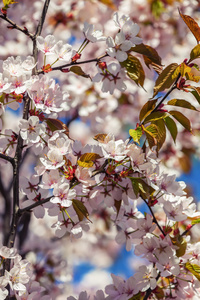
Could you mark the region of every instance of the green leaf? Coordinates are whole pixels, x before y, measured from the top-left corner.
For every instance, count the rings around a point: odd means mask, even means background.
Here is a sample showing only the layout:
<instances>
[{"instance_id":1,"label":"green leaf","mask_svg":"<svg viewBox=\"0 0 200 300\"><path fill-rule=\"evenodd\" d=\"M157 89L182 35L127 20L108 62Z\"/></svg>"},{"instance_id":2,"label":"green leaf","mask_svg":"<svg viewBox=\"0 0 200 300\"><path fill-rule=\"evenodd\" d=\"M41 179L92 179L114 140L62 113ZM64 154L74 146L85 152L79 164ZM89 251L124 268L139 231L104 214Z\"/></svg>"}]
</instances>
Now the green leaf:
<instances>
[{"instance_id":1,"label":"green leaf","mask_svg":"<svg viewBox=\"0 0 200 300\"><path fill-rule=\"evenodd\" d=\"M152 123L155 124L157 127L158 133L156 138L157 140L157 147L156 149L158 154L159 149L160 150L164 143L166 138L166 132L165 123L163 119L160 119Z\"/></svg>"},{"instance_id":2,"label":"green leaf","mask_svg":"<svg viewBox=\"0 0 200 300\"><path fill-rule=\"evenodd\" d=\"M138 292L138 293L134 295L130 298L127 300L142 300L143 298L143 293L142 292Z\"/></svg>"},{"instance_id":3,"label":"green leaf","mask_svg":"<svg viewBox=\"0 0 200 300\"><path fill-rule=\"evenodd\" d=\"M159 18L164 11L165 11L165 7L162 1L160 0L154 0L151 4L151 10L153 15L157 18Z\"/></svg>"},{"instance_id":4,"label":"green leaf","mask_svg":"<svg viewBox=\"0 0 200 300\"><path fill-rule=\"evenodd\" d=\"M85 218L84 217L88 219L91 222L88 217L89 215L87 209L81 201L74 199L73 198L72 203L73 207L76 212L80 222L81 221Z\"/></svg>"},{"instance_id":5,"label":"green leaf","mask_svg":"<svg viewBox=\"0 0 200 300\"><path fill-rule=\"evenodd\" d=\"M140 139L143 133L142 129L140 126L135 129L131 129L129 130L129 134L133 139L135 142L139 144L140 143Z\"/></svg>"},{"instance_id":6,"label":"green leaf","mask_svg":"<svg viewBox=\"0 0 200 300\"><path fill-rule=\"evenodd\" d=\"M127 74L129 77L130 78L135 81L137 85L139 85L143 87L145 76L145 74L142 66L138 58L135 57L130 54L128 54L128 59L120 63L122 67L123 67L127 70Z\"/></svg>"},{"instance_id":7,"label":"green leaf","mask_svg":"<svg viewBox=\"0 0 200 300\"><path fill-rule=\"evenodd\" d=\"M177 132L178 134L177 126L173 119L168 116L164 119L167 129L169 130L169 131L174 141L174 143L176 142Z\"/></svg>"},{"instance_id":8,"label":"green leaf","mask_svg":"<svg viewBox=\"0 0 200 300\"><path fill-rule=\"evenodd\" d=\"M196 265L197 264L192 264L189 262L188 261L185 265L186 270L187 268L200 282L200 273L199 275L200 271L200 266Z\"/></svg>"},{"instance_id":9,"label":"green leaf","mask_svg":"<svg viewBox=\"0 0 200 300\"><path fill-rule=\"evenodd\" d=\"M153 291L153 293L156 297L156 299L161 300L163 300L165 298L165 294L164 293L163 288L162 288L158 286L156 286L156 287Z\"/></svg>"},{"instance_id":10,"label":"green leaf","mask_svg":"<svg viewBox=\"0 0 200 300\"><path fill-rule=\"evenodd\" d=\"M197 224L199 224L200 222L200 218L196 219L195 219L191 221L191 223L192 225Z\"/></svg>"},{"instance_id":11,"label":"green leaf","mask_svg":"<svg viewBox=\"0 0 200 300\"><path fill-rule=\"evenodd\" d=\"M114 200L114 205L116 209L117 213L116 218L116 220L119 213L121 207L122 201L122 200L117 201L119 200Z\"/></svg>"},{"instance_id":12,"label":"green leaf","mask_svg":"<svg viewBox=\"0 0 200 300\"><path fill-rule=\"evenodd\" d=\"M98 154L94 153L85 153L82 155L81 156L77 162L79 166L86 168L88 168L92 167L94 163L93 162L97 159L101 158L102 157Z\"/></svg>"},{"instance_id":13,"label":"green leaf","mask_svg":"<svg viewBox=\"0 0 200 300\"><path fill-rule=\"evenodd\" d=\"M191 92L198 102L200 105L200 87L191 86L189 87L195 91L191 91Z\"/></svg>"},{"instance_id":14,"label":"green leaf","mask_svg":"<svg viewBox=\"0 0 200 300\"><path fill-rule=\"evenodd\" d=\"M193 110L198 110L191 104L189 104L191 103L187 101L182 99L173 99L169 101L168 101L167 105L177 106Z\"/></svg>"},{"instance_id":15,"label":"green leaf","mask_svg":"<svg viewBox=\"0 0 200 300\"><path fill-rule=\"evenodd\" d=\"M107 135L108 134L101 133L103 134L98 134L93 137L93 139L101 143L104 143L105 139Z\"/></svg>"},{"instance_id":16,"label":"green leaf","mask_svg":"<svg viewBox=\"0 0 200 300\"><path fill-rule=\"evenodd\" d=\"M177 67L172 75L172 79L176 79L179 74L180 73L182 77L185 77L186 74L190 73L191 69L191 67L190 67L183 62L184 63L182 63Z\"/></svg>"},{"instance_id":17,"label":"green leaf","mask_svg":"<svg viewBox=\"0 0 200 300\"><path fill-rule=\"evenodd\" d=\"M50 118L46 119L46 122L51 131L53 132L57 130L63 130L64 128L65 132L63 132L67 135L69 135L69 130L67 126L62 121L58 119L57 119Z\"/></svg>"},{"instance_id":18,"label":"green leaf","mask_svg":"<svg viewBox=\"0 0 200 300\"><path fill-rule=\"evenodd\" d=\"M177 257L181 257L185 254L187 246L187 242L186 241L183 237L179 235L179 236L172 238L171 239L173 243L173 246L174 244L177 248L178 246L178 249L176 249L176 255Z\"/></svg>"},{"instance_id":19,"label":"green leaf","mask_svg":"<svg viewBox=\"0 0 200 300\"><path fill-rule=\"evenodd\" d=\"M146 127L143 127L144 133L145 131L146 136L150 149L154 146L157 145L157 141L158 129L156 125L154 124L152 124Z\"/></svg>"},{"instance_id":20,"label":"green leaf","mask_svg":"<svg viewBox=\"0 0 200 300\"><path fill-rule=\"evenodd\" d=\"M160 66L162 66L161 62L161 58L160 57L155 49L149 46L142 43L138 45L135 45L137 46L131 48L131 51L137 52L137 53L141 54L150 60L150 62L149 64L153 63L152 62Z\"/></svg>"},{"instance_id":21,"label":"green leaf","mask_svg":"<svg viewBox=\"0 0 200 300\"><path fill-rule=\"evenodd\" d=\"M153 194L155 190L142 179L137 177L130 177L130 179L132 183L133 189L136 196L136 198L139 194L140 195L144 198L146 199L153 195Z\"/></svg>"},{"instance_id":22,"label":"green leaf","mask_svg":"<svg viewBox=\"0 0 200 300\"><path fill-rule=\"evenodd\" d=\"M151 113L151 112L155 107L157 100L158 99L153 99L155 100L149 100L149 101L145 103L140 112L139 118L140 120L140 122Z\"/></svg>"},{"instance_id":23,"label":"green leaf","mask_svg":"<svg viewBox=\"0 0 200 300\"><path fill-rule=\"evenodd\" d=\"M171 114L184 128L190 132L192 132L192 130L190 122L188 118L184 116L181 112L175 111L169 111L169 114Z\"/></svg>"},{"instance_id":24,"label":"green leaf","mask_svg":"<svg viewBox=\"0 0 200 300\"><path fill-rule=\"evenodd\" d=\"M13 0L3 0L4 7L5 6L9 7L8 6L8 5L16 3L19 3Z\"/></svg>"},{"instance_id":25,"label":"green leaf","mask_svg":"<svg viewBox=\"0 0 200 300\"><path fill-rule=\"evenodd\" d=\"M86 74L81 68L82 67L76 66L72 66L70 69L71 72L75 73L75 74L86 78L90 78L90 75Z\"/></svg>"},{"instance_id":26,"label":"green leaf","mask_svg":"<svg viewBox=\"0 0 200 300\"><path fill-rule=\"evenodd\" d=\"M105 5L111 9L115 11L117 10L117 9L116 5L115 5L113 0L99 0L99 2Z\"/></svg>"},{"instance_id":27,"label":"green leaf","mask_svg":"<svg viewBox=\"0 0 200 300\"><path fill-rule=\"evenodd\" d=\"M164 69L158 77L155 84L154 90L154 94L153 96L157 95L157 93L165 90L166 89L171 87L171 86L174 82L176 78L172 78L172 76L174 72L178 65L177 63L172 63Z\"/></svg>"},{"instance_id":28,"label":"green leaf","mask_svg":"<svg viewBox=\"0 0 200 300\"><path fill-rule=\"evenodd\" d=\"M160 119L164 119L167 115L168 114L164 111L156 111L150 114L144 119L143 123L145 124L151 122L153 122Z\"/></svg>"},{"instance_id":29,"label":"green leaf","mask_svg":"<svg viewBox=\"0 0 200 300\"><path fill-rule=\"evenodd\" d=\"M191 51L190 56L190 62L195 59L199 57L200 57L200 44L196 45Z\"/></svg>"}]
</instances>

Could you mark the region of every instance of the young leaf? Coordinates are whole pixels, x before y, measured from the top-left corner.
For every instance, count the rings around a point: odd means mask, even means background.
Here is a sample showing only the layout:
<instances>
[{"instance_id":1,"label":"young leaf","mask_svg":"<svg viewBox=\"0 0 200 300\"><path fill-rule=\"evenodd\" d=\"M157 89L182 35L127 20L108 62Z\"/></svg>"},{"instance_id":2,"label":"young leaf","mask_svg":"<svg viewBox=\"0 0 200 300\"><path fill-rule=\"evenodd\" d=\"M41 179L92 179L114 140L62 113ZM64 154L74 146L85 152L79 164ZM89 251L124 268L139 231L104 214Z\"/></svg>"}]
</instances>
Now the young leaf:
<instances>
[{"instance_id":1,"label":"young leaf","mask_svg":"<svg viewBox=\"0 0 200 300\"><path fill-rule=\"evenodd\" d=\"M134 295L130 298L127 300L142 300L143 296L142 292L138 292L138 293Z\"/></svg>"},{"instance_id":2,"label":"young leaf","mask_svg":"<svg viewBox=\"0 0 200 300\"><path fill-rule=\"evenodd\" d=\"M162 147L164 142L165 142L166 136L166 132L165 123L163 119L160 119L152 123L155 124L157 126L158 132L156 139L157 139L157 149L156 147L157 152L158 154L158 152L161 148Z\"/></svg>"},{"instance_id":3,"label":"young leaf","mask_svg":"<svg viewBox=\"0 0 200 300\"><path fill-rule=\"evenodd\" d=\"M5 7L7 6L8 8L8 5L16 3L19 3L13 0L3 0L3 3Z\"/></svg>"},{"instance_id":4,"label":"young leaf","mask_svg":"<svg viewBox=\"0 0 200 300\"><path fill-rule=\"evenodd\" d=\"M88 219L91 222L88 217L89 215L87 209L81 201L74 199L73 199L72 203L73 207L77 214L79 221L81 221L85 218L84 217Z\"/></svg>"},{"instance_id":5,"label":"young leaf","mask_svg":"<svg viewBox=\"0 0 200 300\"><path fill-rule=\"evenodd\" d=\"M94 136L93 139L101 143L104 143L105 137L106 139L107 134L98 134Z\"/></svg>"},{"instance_id":6,"label":"young leaf","mask_svg":"<svg viewBox=\"0 0 200 300\"><path fill-rule=\"evenodd\" d=\"M196 39L197 41L198 44L200 40L200 28L195 20L191 17L190 16L181 14L180 10L179 13L181 17L184 21L185 23L188 27Z\"/></svg>"},{"instance_id":7,"label":"young leaf","mask_svg":"<svg viewBox=\"0 0 200 300\"><path fill-rule=\"evenodd\" d=\"M135 195L138 196L139 193L144 199L148 199L151 195L152 196L155 191L155 189L146 183L143 179L136 177L130 177Z\"/></svg>"},{"instance_id":8,"label":"young leaf","mask_svg":"<svg viewBox=\"0 0 200 300\"><path fill-rule=\"evenodd\" d=\"M143 123L145 124L151 122L153 122L160 119L164 119L167 115L168 114L164 111L156 111L150 114L144 119Z\"/></svg>"},{"instance_id":9,"label":"young leaf","mask_svg":"<svg viewBox=\"0 0 200 300\"><path fill-rule=\"evenodd\" d=\"M90 75L86 74L81 68L82 67L76 66L72 66L70 69L71 72L75 73L75 74L86 78L90 78Z\"/></svg>"},{"instance_id":10,"label":"young leaf","mask_svg":"<svg viewBox=\"0 0 200 300\"><path fill-rule=\"evenodd\" d=\"M191 69L191 67L190 67L183 62L184 63L182 63L177 67L172 75L172 79L176 79L179 74L180 73L183 78L187 73L190 73Z\"/></svg>"},{"instance_id":11,"label":"young leaf","mask_svg":"<svg viewBox=\"0 0 200 300\"><path fill-rule=\"evenodd\" d=\"M135 45L137 46L131 48L131 51L133 51L143 55L145 57L149 59L149 64L153 63L152 62L160 66L162 66L161 62L161 58L160 57L155 49L149 46L142 43L138 45Z\"/></svg>"},{"instance_id":12,"label":"young leaf","mask_svg":"<svg viewBox=\"0 0 200 300\"><path fill-rule=\"evenodd\" d=\"M140 126L135 129L131 129L129 130L129 134L133 139L135 142L139 144L140 143L140 139L143 133L142 130L142 129Z\"/></svg>"},{"instance_id":13,"label":"young leaf","mask_svg":"<svg viewBox=\"0 0 200 300\"><path fill-rule=\"evenodd\" d=\"M93 163L95 160L100 158L100 155L95 153L83 153L85 154L81 155L80 159L77 161L79 166L86 168L89 168L93 166Z\"/></svg>"},{"instance_id":14,"label":"young leaf","mask_svg":"<svg viewBox=\"0 0 200 300\"><path fill-rule=\"evenodd\" d=\"M190 57L190 62L195 59L199 57L200 57L200 44L198 44L191 50Z\"/></svg>"},{"instance_id":15,"label":"young leaf","mask_svg":"<svg viewBox=\"0 0 200 300\"><path fill-rule=\"evenodd\" d=\"M181 236L178 236L171 238L173 245L175 245L175 246L179 248L177 250L176 248L176 253L177 257L180 257L184 255L187 247L187 243L185 239Z\"/></svg>"},{"instance_id":16,"label":"young leaf","mask_svg":"<svg viewBox=\"0 0 200 300\"><path fill-rule=\"evenodd\" d=\"M139 85L143 87L145 76L145 74L142 66L138 58L135 57L130 54L128 54L128 59L120 63L122 67L126 68L127 72L127 74L131 79L135 81L137 85Z\"/></svg>"},{"instance_id":17,"label":"young leaf","mask_svg":"<svg viewBox=\"0 0 200 300\"><path fill-rule=\"evenodd\" d=\"M191 103L187 101L182 99L173 99L169 101L168 101L167 105L176 106L177 106L193 110L198 110L191 104L189 104Z\"/></svg>"},{"instance_id":18,"label":"young leaf","mask_svg":"<svg viewBox=\"0 0 200 300\"><path fill-rule=\"evenodd\" d=\"M117 201L119 200L115 200L114 202L114 206L115 206L117 213L116 218L116 220L119 213L121 207L122 201L122 200Z\"/></svg>"},{"instance_id":19,"label":"young leaf","mask_svg":"<svg viewBox=\"0 0 200 300\"><path fill-rule=\"evenodd\" d=\"M192 132L192 130L190 122L188 118L184 116L181 112L175 111L169 111L169 114L171 114L185 129L191 132Z\"/></svg>"},{"instance_id":20,"label":"young leaf","mask_svg":"<svg viewBox=\"0 0 200 300\"><path fill-rule=\"evenodd\" d=\"M154 124L152 124L148 126L145 128L143 125L142 127L146 135L146 137L148 141L149 147L151 148L156 145L157 145L157 141L158 129L156 125Z\"/></svg>"},{"instance_id":21,"label":"young leaf","mask_svg":"<svg viewBox=\"0 0 200 300\"><path fill-rule=\"evenodd\" d=\"M200 268L199 266L195 264L190 264L192 263L188 262L185 264L185 268L188 269L200 282Z\"/></svg>"},{"instance_id":22,"label":"young leaf","mask_svg":"<svg viewBox=\"0 0 200 300\"><path fill-rule=\"evenodd\" d=\"M178 134L177 126L173 119L168 116L165 118L164 119L166 126L170 133L174 141L174 143L176 142L177 132Z\"/></svg>"},{"instance_id":23,"label":"young leaf","mask_svg":"<svg viewBox=\"0 0 200 300\"><path fill-rule=\"evenodd\" d=\"M174 82L176 78L172 78L172 76L174 72L178 65L177 63L173 63L171 64L165 68L162 72L158 77L155 84L153 98L159 92L163 91L171 86Z\"/></svg>"},{"instance_id":24,"label":"young leaf","mask_svg":"<svg viewBox=\"0 0 200 300\"><path fill-rule=\"evenodd\" d=\"M200 87L191 86L189 87L195 91L191 91L191 92L194 96L200 105Z\"/></svg>"},{"instance_id":25,"label":"young leaf","mask_svg":"<svg viewBox=\"0 0 200 300\"><path fill-rule=\"evenodd\" d=\"M157 100L158 99L153 99L155 100L149 100L149 101L145 103L140 112L139 118L140 122L151 113L151 112L155 107Z\"/></svg>"},{"instance_id":26,"label":"young leaf","mask_svg":"<svg viewBox=\"0 0 200 300\"><path fill-rule=\"evenodd\" d=\"M57 130L66 130L63 132L67 135L69 135L69 130L67 126L63 122L58 119L57 119L50 118L46 119L46 122L51 131L53 132Z\"/></svg>"},{"instance_id":27,"label":"young leaf","mask_svg":"<svg viewBox=\"0 0 200 300\"><path fill-rule=\"evenodd\" d=\"M155 70L158 75L160 75L162 73L163 69L163 67L158 64L155 63L151 61L148 57L144 56L142 57L144 57L144 61L148 68L150 68L150 65L152 69Z\"/></svg>"},{"instance_id":28,"label":"young leaf","mask_svg":"<svg viewBox=\"0 0 200 300\"><path fill-rule=\"evenodd\" d=\"M199 82L200 78L200 72L197 68L193 67L193 69L192 67L189 73L188 71L185 75L186 79L191 81L198 82Z\"/></svg>"},{"instance_id":29,"label":"young leaf","mask_svg":"<svg viewBox=\"0 0 200 300\"><path fill-rule=\"evenodd\" d=\"M191 224L194 225L195 224L199 224L200 222L200 218L194 220L192 220Z\"/></svg>"},{"instance_id":30,"label":"young leaf","mask_svg":"<svg viewBox=\"0 0 200 300\"><path fill-rule=\"evenodd\" d=\"M99 2L105 5L111 9L116 11L117 9L116 5L115 5L113 0L99 0Z\"/></svg>"}]
</instances>

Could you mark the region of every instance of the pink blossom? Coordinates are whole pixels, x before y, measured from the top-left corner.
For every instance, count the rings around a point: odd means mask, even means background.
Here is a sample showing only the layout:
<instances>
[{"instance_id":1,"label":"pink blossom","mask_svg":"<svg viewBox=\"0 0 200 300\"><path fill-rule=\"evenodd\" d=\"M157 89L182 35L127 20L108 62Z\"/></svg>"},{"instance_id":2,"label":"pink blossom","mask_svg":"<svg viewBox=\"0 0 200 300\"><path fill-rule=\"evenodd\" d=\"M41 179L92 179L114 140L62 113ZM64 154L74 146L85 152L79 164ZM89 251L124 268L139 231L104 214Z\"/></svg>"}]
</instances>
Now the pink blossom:
<instances>
[{"instance_id":1,"label":"pink blossom","mask_svg":"<svg viewBox=\"0 0 200 300\"><path fill-rule=\"evenodd\" d=\"M36 41L37 45L37 48L41 51L46 55L50 55L54 54L54 50L56 42L55 43L55 39L53 35L47 35L44 39L42 36L38 36Z\"/></svg>"},{"instance_id":2,"label":"pink blossom","mask_svg":"<svg viewBox=\"0 0 200 300\"><path fill-rule=\"evenodd\" d=\"M49 200L53 203L57 203L61 205L63 207L68 207L72 205L72 200L76 195L76 191L73 189L69 189L69 184L67 183L63 183L58 186L58 185L55 186L53 192L54 197Z\"/></svg>"}]
</instances>

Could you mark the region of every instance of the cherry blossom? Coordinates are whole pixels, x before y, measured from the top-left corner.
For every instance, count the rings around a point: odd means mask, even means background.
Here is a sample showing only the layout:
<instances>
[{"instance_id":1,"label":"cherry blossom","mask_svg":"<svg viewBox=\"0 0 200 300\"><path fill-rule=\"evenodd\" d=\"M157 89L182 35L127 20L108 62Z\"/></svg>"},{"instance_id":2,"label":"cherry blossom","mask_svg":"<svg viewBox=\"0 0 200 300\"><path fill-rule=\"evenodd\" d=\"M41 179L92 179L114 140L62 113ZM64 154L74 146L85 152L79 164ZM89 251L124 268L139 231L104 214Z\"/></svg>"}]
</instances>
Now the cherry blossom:
<instances>
[{"instance_id":1,"label":"cherry blossom","mask_svg":"<svg viewBox=\"0 0 200 300\"><path fill-rule=\"evenodd\" d=\"M41 135L42 137L45 133L45 129L46 129L44 124L39 124L39 118L36 116L32 116L27 120L20 120L19 126L20 130L20 134L22 137L24 141L25 139L27 143L37 143L40 141Z\"/></svg>"},{"instance_id":2,"label":"cherry blossom","mask_svg":"<svg viewBox=\"0 0 200 300\"><path fill-rule=\"evenodd\" d=\"M102 92L108 92L111 94L113 94L115 88L121 90L119 91L124 91L126 90L126 86L123 80L123 74L120 74L120 69L121 71L120 65L116 63L111 63L107 66L107 70L105 71L99 70L99 74L98 72L93 78L93 82L97 82L102 81Z\"/></svg>"},{"instance_id":3,"label":"cherry blossom","mask_svg":"<svg viewBox=\"0 0 200 300\"><path fill-rule=\"evenodd\" d=\"M134 277L136 280L138 284L137 288L142 291L146 291L149 288L153 289L152 290L156 287L157 283L156 282L157 272L155 268L151 268L151 266L146 266L142 265L144 266L140 266L138 270L134 275Z\"/></svg>"},{"instance_id":4,"label":"cherry blossom","mask_svg":"<svg viewBox=\"0 0 200 300\"><path fill-rule=\"evenodd\" d=\"M98 30L96 30L95 31L94 26L93 24L89 24L86 22L85 21L83 31L85 38L89 41L93 43L101 41L105 41L106 37L104 37L102 31Z\"/></svg>"},{"instance_id":5,"label":"cherry blossom","mask_svg":"<svg viewBox=\"0 0 200 300\"><path fill-rule=\"evenodd\" d=\"M72 204L72 200L76 195L76 194L75 190L71 189L69 189L69 184L67 183L63 183L60 185L55 187L53 191L53 193L54 197L49 200L53 203L57 203L61 205L63 207L68 207Z\"/></svg>"},{"instance_id":6,"label":"cherry blossom","mask_svg":"<svg viewBox=\"0 0 200 300\"><path fill-rule=\"evenodd\" d=\"M56 44L55 37L52 35L47 35L44 39L42 36L38 36L36 41L37 45L37 48L41 51L46 55L51 55L55 53L54 51L55 45Z\"/></svg>"}]
</instances>

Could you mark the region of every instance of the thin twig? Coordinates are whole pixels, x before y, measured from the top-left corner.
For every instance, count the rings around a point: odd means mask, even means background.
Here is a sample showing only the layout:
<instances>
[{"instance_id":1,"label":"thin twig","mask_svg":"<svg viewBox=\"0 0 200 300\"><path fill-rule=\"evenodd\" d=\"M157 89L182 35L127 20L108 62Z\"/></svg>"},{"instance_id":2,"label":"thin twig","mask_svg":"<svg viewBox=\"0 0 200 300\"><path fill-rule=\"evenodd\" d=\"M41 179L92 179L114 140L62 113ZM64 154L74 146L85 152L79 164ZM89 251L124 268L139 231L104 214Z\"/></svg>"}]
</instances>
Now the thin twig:
<instances>
[{"instance_id":1,"label":"thin twig","mask_svg":"<svg viewBox=\"0 0 200 300\"><path fill-rule=\"evenodd\" d=\"M145 296L144 296L143 300L148 300L148 297L151 295L152 291L150 287L146 292ZM160 273L159 273L156 278L156 280L157 282L160 276Z\"/></svg>"},{"instance_id":2,"label":"thin twig","mask_svg":"<svg viewBox=\"0 0 200 300\"><path fill-rule=\"evenodd\" d=\"M177 88L177 86L176 86L179 79L181 75L180 72L176 80L173 85L170 89L161 100L151 112L150 114L151 114L156 111L157 111L160 106L169 95L173 90Z\"/></svg>"},{"instance_id":3,"label":"thin twig","mask_svg":"<svg viewBox=\"0 0 200 300\"><path fill-rule=\"evenodd\" d=\"M165 233L159 224L157 220L151 207L152 206L149 206L147 201L140 195L141 197L148 207L153 217L153 220L154 222L160 230L164 237L165 236L167 235Z\"/></svg>"},{"instance_id":4,"label":"thin twig","mask_svg":"<svg viewBox=\"0 0 200 300\"><path fill-rule=\"evenodd\" d=\"M26 208L20 209L18 211L21 216L24 212L29 212L34 208L35 208L48 202L49 202L49 200L53 197L51 196L47 198L40 201L38 201L34 203L29 206L25 207Z\"/></svg>"},{"instance_id":5,"label":"thin twig","mask_svg":"<svg viewBox=\"0 0 200 300\"><path fill-rule=\"evenodd\" d=\"M29 36L33 41L34 35L30 33L27 29L27 28L24 27L24 28L21 27L15 23L5 15L3 13L1 16L0 14L0 18L6 21L13 26L9 29L17 29L17 30L22 32L26 35Z\"/></svg>"},{"instance_id":6,"label":"thin twig","mask_svg":"<svg viewBox=\"0 0 200 300\"><path fill-rule=\"evenodd\" d=\"M103 55L100 57L88 60L83 61L79 61L78 63L78 61L69 63L61 66L55 67L52 68L52 71L58 70L62 71L62 69L72 66L77 65L86 64L84 63L98 62L103 58L108 56L108 54L104 54L106 55ZM39 75L40 74L44 74L44 71L42 70L38 70L37 74Z\"/></svg>"}]
</instances>

